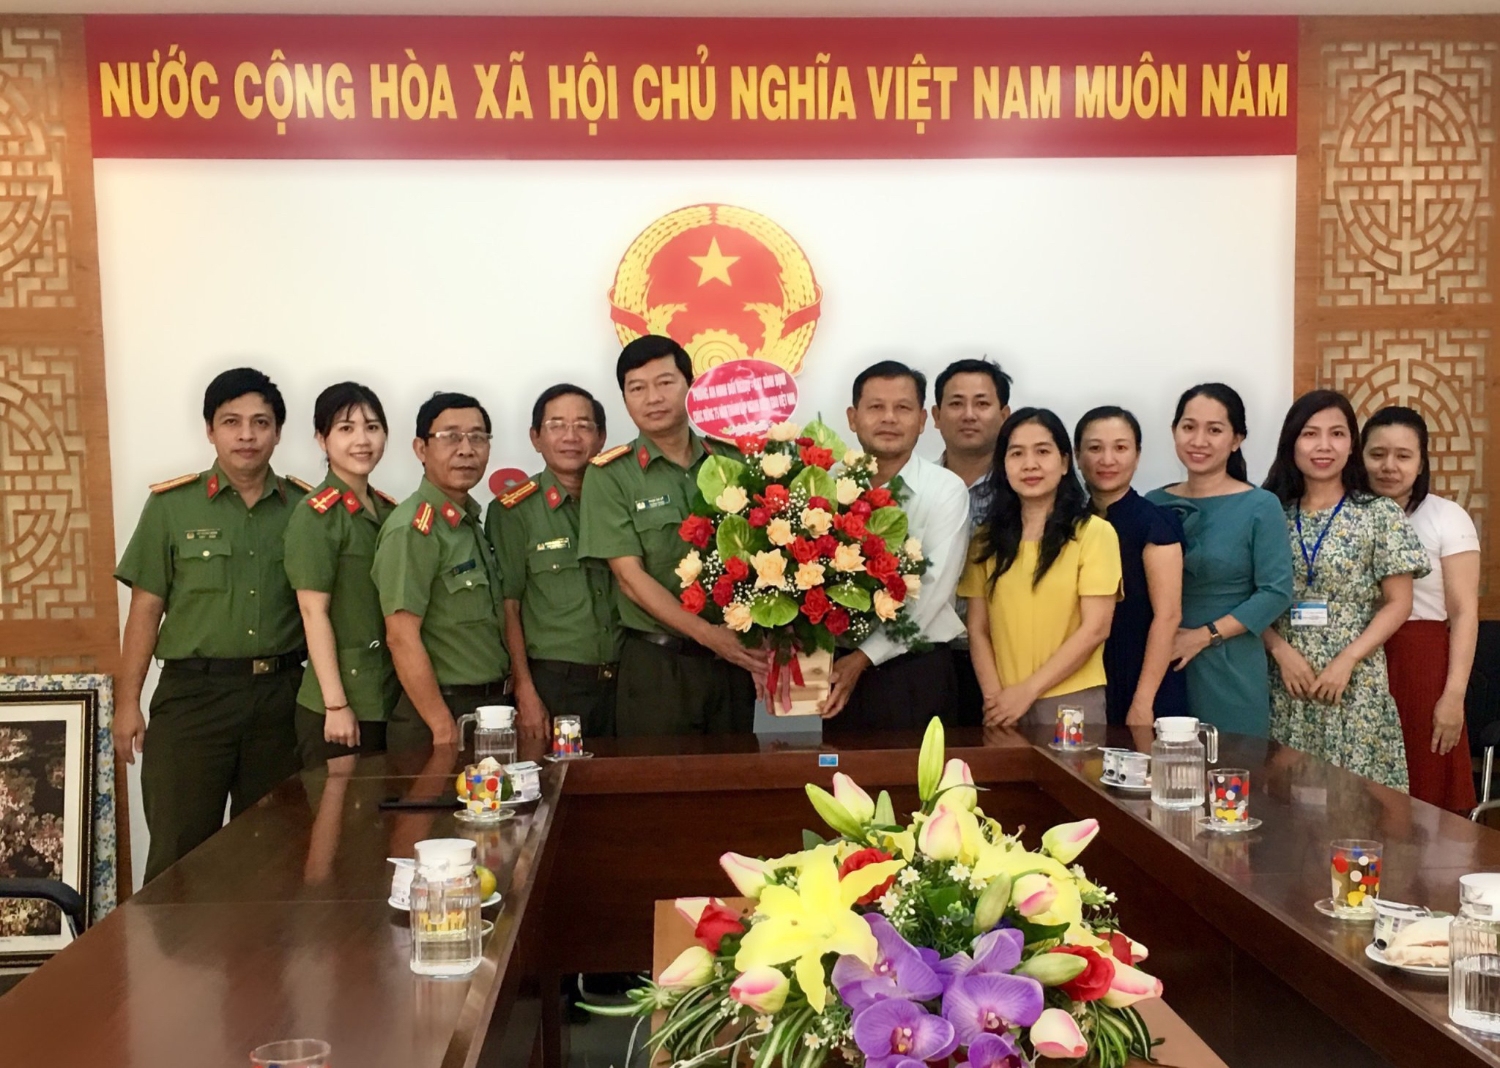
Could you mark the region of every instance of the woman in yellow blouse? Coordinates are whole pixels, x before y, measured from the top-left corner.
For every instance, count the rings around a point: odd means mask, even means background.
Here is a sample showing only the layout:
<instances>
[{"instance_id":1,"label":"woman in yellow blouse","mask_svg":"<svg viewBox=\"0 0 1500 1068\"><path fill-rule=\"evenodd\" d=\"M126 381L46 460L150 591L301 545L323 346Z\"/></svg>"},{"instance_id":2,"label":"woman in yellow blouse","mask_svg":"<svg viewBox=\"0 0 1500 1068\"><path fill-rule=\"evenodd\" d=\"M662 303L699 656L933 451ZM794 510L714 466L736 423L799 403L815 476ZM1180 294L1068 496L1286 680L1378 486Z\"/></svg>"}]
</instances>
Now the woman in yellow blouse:
<instances>
[{"instance_id":1,"label":"woman in yellow blouse","mask_svg":"<svg viewBox=\"0 0 1500 1068\"><path fill-rule=\"evenodd\" d=\"M971 656L984 698L984 721L988 726L1052 722L1059 704L1083 709L1086 723L1105 724L1105 676L1103 653L1122 579L1118 537L1108 522L1093 513L1089 496L1078 480L1067 429L1051 410L1023 407L1006 420L997 442L989 507L971 545L970 560L957 590L966 599Z\"/></svg>"}]
</instances>

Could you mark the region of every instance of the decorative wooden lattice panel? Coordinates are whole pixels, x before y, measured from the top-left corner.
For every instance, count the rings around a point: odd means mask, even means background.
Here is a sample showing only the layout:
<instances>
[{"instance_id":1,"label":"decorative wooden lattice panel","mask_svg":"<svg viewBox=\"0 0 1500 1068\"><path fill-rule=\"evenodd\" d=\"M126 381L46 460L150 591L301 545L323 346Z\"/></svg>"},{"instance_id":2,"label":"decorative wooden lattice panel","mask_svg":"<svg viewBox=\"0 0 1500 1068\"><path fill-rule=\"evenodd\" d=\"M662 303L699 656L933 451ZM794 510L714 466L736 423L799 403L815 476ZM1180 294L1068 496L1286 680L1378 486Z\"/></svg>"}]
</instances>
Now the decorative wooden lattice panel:
<instances>
[{"instance_id":1,"label":"decorative wooden lattice panel","mask_svg":"<svg viewBox=\"0 0 1500 1068\"><path fill-rule=\"evenodd\" d=\"M107 429L97 279L92 175L81 19L0 18L0 671L38 673L66 670L112 670L118 641Z\"/></svg>"},{"instance_id":2,"label":"decorative wooden lattice panel","mask_svg":"<svg viewBox=\"0 0 1500 1068\"><path fill-rule=\"evenodd\" d=\"M1485 615L1500 616L1500 523L1494 522L1489 503L1500 455L1488 415L1496 400L1493 345L1497 323L1496 270L1490 255L1495 216L1497 78L1500 74L1500 19L1303 19L1300 64L1296 376L1298 391L1323 385L1348 394L1362 418L1391 403L1421 410L1430 425L1435 489L1470 508L1486 548Z\"/></svg>"}]
</instances>

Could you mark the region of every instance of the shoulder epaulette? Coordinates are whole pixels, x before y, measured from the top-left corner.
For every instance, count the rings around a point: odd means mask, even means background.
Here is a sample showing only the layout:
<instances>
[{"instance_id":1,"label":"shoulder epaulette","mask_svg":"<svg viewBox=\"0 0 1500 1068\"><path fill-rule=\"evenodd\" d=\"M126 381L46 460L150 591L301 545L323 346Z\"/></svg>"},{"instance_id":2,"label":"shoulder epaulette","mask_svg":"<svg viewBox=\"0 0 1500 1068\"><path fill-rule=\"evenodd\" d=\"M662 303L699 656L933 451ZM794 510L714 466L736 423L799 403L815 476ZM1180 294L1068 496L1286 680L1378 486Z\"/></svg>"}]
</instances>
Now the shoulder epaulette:
<instances>
[{"instance_id":1,"label":"shoulder epaulette","mask_svg":"<svg viewBox=\"0 0 1500 1068\"><path fill-rule=\"evenodd\" d=\"M305 494L311 492L314 487L308 483L294 476L288 475L282 475L281 478L286 482L298 488Z\"/></svg>"},{"instance_id":2,"label":"shoulder epaulette","mask_svg":"<svg viewBox=\"0 0 1500 1068\"><path fill-rule=\"evenodd\" d=\"M515 487L499 498L501 505L507 509L514 507L539 489L539 484L534 480L528 480L527 482Z\"/></svg>"},{"instance_id":3,"label":"shoulder epaulette","mask_svg":"<svg viewBox=\"0 0 1500 1068\"><path fill-rule=\"evenodd\" d=\"M627 454L630 450L630 444L624 444L604 451L593 457L589 462L595 466L602 467Z\"/></svg>"},{"instance_id":4,"label":"shoulder epaulette","mask_svg":"<svg viewBox=\"0 0 1500 1068\"><path fill-rule=\"evenodd\" d=\"M150 485L150 491L154 494L159 494L181 486L190 484L197 481L201 477L201 473L195 472Z\"/></svg>"},{"instance_id":5,"label":"shoulder epaulette","mask_svg":"<svg viewBox=\"0 0 1500 1068\"><path fill-rule=\"evenodd\" d=\"M389 505L394 506L399 503L397 499L381 491L372 489L371 492L379 499L383 502Z\"/></svg>"},{"instance_id":6,"label":"shoulder epaulette","mask_svg":"<svg viewBox=\"0 0 1500 1068\"><path fill-rule=\"evenodd\" d=\"M330 486L318 493L306 498L307 504L320 514L326 514L331 507L340 500L342 493L335 487Z\"/></svg>"},{"instance_id":7,"label":"shoulder epaulette","mask_svg":"<svg viewBox=\"0 0 1500 1068\"><path fill-rule=\"evenodd\" d=\"M411 524L420 534L429 535L432 529L435 510L429 502L424 501L418 507Z\"/></svg>"}]
</instances>

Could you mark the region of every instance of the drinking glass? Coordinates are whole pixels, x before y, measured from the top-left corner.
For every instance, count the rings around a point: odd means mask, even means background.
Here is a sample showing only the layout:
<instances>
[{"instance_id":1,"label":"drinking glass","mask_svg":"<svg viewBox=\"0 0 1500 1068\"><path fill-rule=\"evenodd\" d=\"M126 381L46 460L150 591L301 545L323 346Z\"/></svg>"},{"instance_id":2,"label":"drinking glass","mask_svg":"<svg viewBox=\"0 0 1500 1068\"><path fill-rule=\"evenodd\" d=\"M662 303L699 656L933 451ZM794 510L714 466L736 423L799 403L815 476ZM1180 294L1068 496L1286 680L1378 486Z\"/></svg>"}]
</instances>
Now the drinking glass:
<instances>
[{"instance_id":1,"label":"drinking glass","mask_svg":"<svg viewBox=\"0 0 1500 1068\"><path fill-rule=\"evenodd\" d=\"M561 715L553 717L552 724L553 730L551 756L556 757L573 757L582 755L583 751L581 717L574 715Z\"/></svg>"},{"instance_id":2,"label":"drinking glass","mask_svg":"<svg viewBox=\"0 0 1500 1068\"><path fill-rule=\"evenodd\" d=\"M1337 918L1352 919L1374 919L1375 911L1372 902L1379 894L1382 864L1383 845L1379 841L1362 839L1340 839L1332 842L1330 867L1333 913Z\"/></svg>"},{"instance_id":3,"label":"drinking glass","mask_svg":"<svg viewBox=\"0 0 1500 1068\"><path fill-rule=\"evenodd\" d=\"M1058 705L1054 737L1051 747L1055 749L1077 751L1093 748L1092 744L1084 743L1084 709L1072 706Z\"/></svg>"},{"instance_id":4,"label":"drinking glass","mask_svg":"<svg viewBox=\"0 0 1500 1068\"><path fill-rule=\"evenodd\" d=\"M1214 768L1209 771L1210 794L1209 798L1210 820L1216 827L1242 824L1250 821L1250 800L1251 782L1249 769L1240 768Z\"/></svg>"},{"instance_id":5,"label":"drinking glass","mask_svg":"<svg viewBox=\"0 0 1500 1068\"><path fill-rule=\"evenodd\" d=\"M252 1068L330 1068L331 1048L327 1042L313 1039L294 1039L272 1042L258 1047L250 1052L250 1061Z\"/></svg>"}]
</instances>

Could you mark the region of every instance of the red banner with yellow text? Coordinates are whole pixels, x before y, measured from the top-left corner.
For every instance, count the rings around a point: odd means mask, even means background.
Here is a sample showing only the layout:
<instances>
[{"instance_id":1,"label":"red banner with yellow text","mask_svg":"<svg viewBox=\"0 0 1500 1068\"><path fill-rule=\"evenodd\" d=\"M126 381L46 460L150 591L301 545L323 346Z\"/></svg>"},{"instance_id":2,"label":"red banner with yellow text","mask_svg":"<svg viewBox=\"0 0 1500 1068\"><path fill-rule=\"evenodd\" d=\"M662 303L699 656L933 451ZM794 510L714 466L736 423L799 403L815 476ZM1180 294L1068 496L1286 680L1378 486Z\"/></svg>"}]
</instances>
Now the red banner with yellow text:
<instances>
[{"instance_id":1,"label":"red banner with yellow text","mask_svg":"<svg viewBox=\"0 0 1500 1068\"><path fill-rule=\"evenodd\" d=\"M94 156L220 158L711 159L954 158L1294 154L1297 19L1277 17L981 19L688 19L561 17L161 16L92 16L86 19Z\"/></svg>"}]
</instances>

